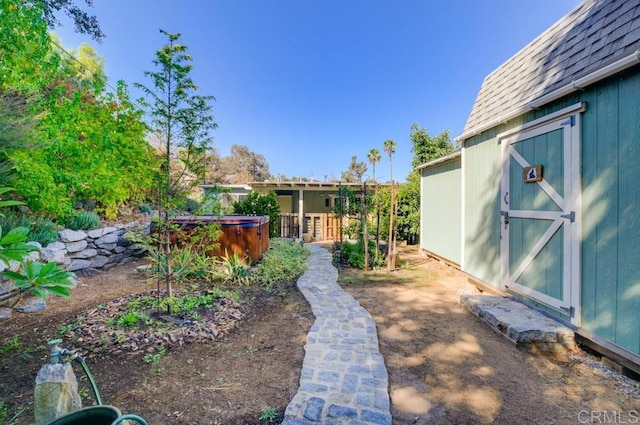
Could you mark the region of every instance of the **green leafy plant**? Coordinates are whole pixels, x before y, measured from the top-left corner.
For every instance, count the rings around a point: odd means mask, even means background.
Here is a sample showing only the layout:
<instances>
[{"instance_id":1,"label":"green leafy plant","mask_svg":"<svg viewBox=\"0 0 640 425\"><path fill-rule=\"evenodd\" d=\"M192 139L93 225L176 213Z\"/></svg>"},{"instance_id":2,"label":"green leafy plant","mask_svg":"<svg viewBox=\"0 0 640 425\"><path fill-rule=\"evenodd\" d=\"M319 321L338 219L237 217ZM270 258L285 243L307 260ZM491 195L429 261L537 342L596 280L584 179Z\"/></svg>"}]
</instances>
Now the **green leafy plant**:
<instances>
[{"instance_id":1,"label":"green leafy plant","mask_svg":"<svg viewBox=\"0 0 640 425\"><path fill-rule=\"evenodd\" d=\"M152 354L150 353L145 355L143 359L144 362L151 365L151 375L156 376L161 375L165 368L159 366L160 361L166 354L166 349L163 347L159 347L157 352Z\"/></svg>"},{"instance_id":2,"label":"green leafy plant","mask_svg":"<svg viewBox=\"0 0 640 425\"><path fill-rule=\"evenodd\" d=\"M276 420L278 416L277 410L272 407L268 406L263 409L259 418L260 422L268 422L270 423Z\"/></svg>"},{"instance_id":3,"label":"green leafy plant","mask_svg":"<svg viewBox=\"0 0 640 425\"><path fill-rule=\"evenodd\" d=\"M7 267L10 261L22 261L27 256L29 252L38 250L38 248L34 246L25 244L27 237L28 229L24 227L19 227L12 229L3 235L0 227L0 261L4 262Z\"/></svg>"},{"instance_id":4,"label":"green leafy plant","mask_svg":"<svg viewBox=\"0 0 640 425\"><path fill-rule=\"evenodd\" d=\"M19 227L23 227L28 229L27 240L39 242L43 246L49 243L54 242L58 239L58 231L60 226L50 219L46 217L9 209L4 211L0 216L0 226L6 231Z\"/></svg>"},{"instance_id":5,"label":"green leafy plant","mask_svg":"<svg viewBox=\"0 0 640 425\"><path fill-rule=\"evenodd\" d=\"M19 350L21 346L21 343L18 335L16 334L11 338L3 341L1 346L0 347L0 355L5 354L13 350Z\"/></svg>"},{"instance_id":6,"label":"green leafy plant","mask_svg":"<svg viewBox=\"0 0 640 425\"><path fill-rule=\"evenodd\" d=\"M65 271L54 262L45 264L37 262L21 261L21 267L22 273L7 270L3 272L4 276L14 282L15 288L20 294L29 291L39 298L46 299L49 294L65 297L70 297L70 290L74 285L70 279L74 274ZM0 296L0 300L5 299Z\"/></svg>"},{"instance_id":7,"label":"green leafy plant","mask_svg":"<svg viewBox=\"0 0 640 425\"><path fill-rule=\"evenodd\" d=\"M65 220L65 226L72 230L87 230L99 227L101 224L100 218L96 212L90 211L79 211L79 212Z\"/></svg>"},{"instance_id":8,"label":"green leafy plant","mask_svg":"<svg viewBox=\"0 0 640 425\"><path fill-rule=\"evenodd\" d=\"M309 250L297 243L279 240L274 240L270 242L270 247L264 255L262 259L251 273L250 280L254 283L259 284L268 289L272 288L276 283L284 283L293 281L305 271L306 267L306 260L309 255Z\"/></svg>"},{"instance_id":9,"label":"green leafy plant","mask_svg":"<svg viewBox=\"0 0 640 425\"><path fill-rule=\"evenodd\" d=\"M227 252L225 257L222 258L221 263L221 276L225 282L240 285L246 285L250 283L249 276L249 272L248 257L241 258L236 251L231 256Z\"/></svg>"},{"instance_id":10,"label":"green leafy plant","mask_svg":"<svg viewBox=\"0 0 640 425\"><path fill-rule=\"evenodd\" d=\"M18 423L17 421L18 419L26 409L24 408L20 408L15 412L11 415L10 406L3 401L0 401L0 425L14 425Z\"/></svg>"},{"instance_id":11,"label":"green leafy plant","mask_svg":"<svg viewBox=\"0 0 640 425\"><path fill-rule=\"evenodd\" d=\"M119 317L116 324L120 327L129 327L136 326L141 323L148 325L152 324L153 320L149 316L144 313L136 311L128 311L128 312Z\"/></svg>"}]
</instances>

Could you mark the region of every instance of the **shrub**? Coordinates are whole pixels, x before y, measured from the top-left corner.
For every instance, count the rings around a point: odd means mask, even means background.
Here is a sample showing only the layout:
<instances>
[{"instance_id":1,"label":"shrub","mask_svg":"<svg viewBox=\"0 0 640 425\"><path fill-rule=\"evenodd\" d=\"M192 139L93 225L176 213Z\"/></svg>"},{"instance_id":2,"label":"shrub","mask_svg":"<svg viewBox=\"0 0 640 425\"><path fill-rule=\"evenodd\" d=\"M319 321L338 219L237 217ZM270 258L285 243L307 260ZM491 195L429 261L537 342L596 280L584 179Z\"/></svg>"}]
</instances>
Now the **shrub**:
<instances>
[{"instance_id":1,"label":"shrub","mask_svg":"<svg viewBox=\"0 0 640 425\"><path fill-rule=\"evenodd\" d=\"M141 214L142 213L150 214L152 213L152 209L149 205L145 204L142 204L138 206L138 209Z\"/></svg>"},{"instance_id":2,"label":"shrub","mask_svg":"<svg viewBox=\"0 0 640 425\"><path fill-rule=\"evenodd\" d=\"M200 207L200 203L199 202L195 200L190 198L186 198L184 202L183 209L186 212L193 214L197 213Z\"/></svg>"},{"instance_id":3,"label":"shrub","mask_svg":"<svg viewBox=\"0 0 640 425\"><path fill-rule=\"evenodd\" d=\"M261 194L254 191L249 194L246 199L238 202L234 202L233 207L235 214L258 215L269 215L269 236L272 238L280 236L279 221L280 213L280 209L275 192L270 192L267 194Z\"/></svg>"},{"instance_id":4,"label":"shrub","mask_svg":"<svg viewBox=\"0 0 640 425\"><path fill-rule=\"evenodd\" d=\"M342 245L342 258L345 263L351 267L360 269L364 269L365 263L364 247L362 238L355 243L344 242ZM380 251L376 249L375 241L369 241L369 267L378 267L384 265L384 258Z\"/></svg>"},{"instance_id":5,"label":"shrub","mask_svg":"<svg viewBox=\"0 0 640 425\"><path fill-rule=\"evenodd\" d=\"M251 282L259 284L269 289L278 283L284 283L296 280L306 270L306 259L309 255L309 251L298 243L279 240L272 240L270 244L270 248L264 255L260 262L252 272L250 278Z\"/></svg>"},{"instance_id":6,"label":"shrub","mask_svg":"<svg viewBox=\"0 0 640 425\"><path fill-rule=\"evenodd\" d=\"M22 213L16 210L12 210L4 209L0 215L0 226L5 233L15 228L22 227L29 229L27 236L27 241L35 241L44 246L52 242L57 241L59 226L53 221L43 216Z\"/></svg>"},{"instance_id":7,"label":"shrub","mask_svg":"<svg viewBox=\"0 0 640 425\"><path fill-rule=\"evenodd\" d=\"M65 226L72 230L87 230L99 227L101 223L99 216L95 212L89 211L79 211L78 213L70 217L65 220Z\"/></svg>"},{"instance_id":8,"label":"shrub","mask_svg":"<svg viewBox=\"0 0 640 425\"><path fill-rule=\"evenodd\" d=\"M247 257L241 258L236 251L230 256L227 251L225 258L224 256L221 262L222 270L220 273L220 277L226 282L241 285L245 285L250 283L249 276L249 268L248 264L250 261Z\"/></svg>"}]
</instances>

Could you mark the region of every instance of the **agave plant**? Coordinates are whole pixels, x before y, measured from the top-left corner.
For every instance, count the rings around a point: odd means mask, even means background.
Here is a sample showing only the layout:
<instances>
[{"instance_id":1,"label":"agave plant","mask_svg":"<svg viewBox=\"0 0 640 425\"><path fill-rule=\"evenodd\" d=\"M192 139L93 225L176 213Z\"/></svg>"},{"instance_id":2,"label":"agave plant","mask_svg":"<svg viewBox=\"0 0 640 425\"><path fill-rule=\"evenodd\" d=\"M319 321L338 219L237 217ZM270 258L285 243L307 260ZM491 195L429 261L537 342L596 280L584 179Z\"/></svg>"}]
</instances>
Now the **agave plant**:
<instances>
[{"instance_id":1,"label":"agave plant","mask_svg":"<svg viewBox=\"0 0 640 425\"><path fill-rule=\"evenodd\" d=\"M235 251L231 257L225 249L225 257L223 258L221 263L223 268L222 277L226 282L243 285L249 284L249 266L248 264L249 260L247 256L241 257Z\"/></svg>"}]
</instances>

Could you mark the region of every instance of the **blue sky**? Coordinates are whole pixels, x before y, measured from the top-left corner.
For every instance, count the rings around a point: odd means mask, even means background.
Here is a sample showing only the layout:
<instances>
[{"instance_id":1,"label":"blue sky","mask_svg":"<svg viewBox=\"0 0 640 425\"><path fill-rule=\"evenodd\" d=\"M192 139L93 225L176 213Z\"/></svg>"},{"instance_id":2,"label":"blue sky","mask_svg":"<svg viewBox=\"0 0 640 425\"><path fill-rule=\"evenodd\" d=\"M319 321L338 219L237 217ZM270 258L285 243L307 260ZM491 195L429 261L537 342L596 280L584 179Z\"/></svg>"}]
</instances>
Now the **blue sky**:
<instances>
[{"instance_id":1,"label":"blue sky","mask_svg":"<svg viewBox=\"0 0 640 425\"><path fill-rule=\"evenodd\" d=\"M219 128L213 132L215 149L228 156L231 144L247 145L251 151L265 155L273 175L339 178L354 154L362 162L371 148L378 148L384 160L376 166L376 180L389 180L389 162L382 149L384 141L391 138L398 144L393 160L394 179L402 181L411 170L410 125L416 122L434 136L449 129L452 139L460 135L484 77L580 3L576 0L131 0L95 0L93 9L107 37L101 45L73 32L73 27L67 20L55 31L66 48L73 49L86 40L105 58L105 70L111 85L121 78L129 83L134 98L141 96L132 86L135 81L149 85L142 72L152 69L153 54L167 42L158 29L182 34L181 42L187 45L194 60L193 78L202 94L215 96L214 112Z\"/></svg>"}]
</instances>

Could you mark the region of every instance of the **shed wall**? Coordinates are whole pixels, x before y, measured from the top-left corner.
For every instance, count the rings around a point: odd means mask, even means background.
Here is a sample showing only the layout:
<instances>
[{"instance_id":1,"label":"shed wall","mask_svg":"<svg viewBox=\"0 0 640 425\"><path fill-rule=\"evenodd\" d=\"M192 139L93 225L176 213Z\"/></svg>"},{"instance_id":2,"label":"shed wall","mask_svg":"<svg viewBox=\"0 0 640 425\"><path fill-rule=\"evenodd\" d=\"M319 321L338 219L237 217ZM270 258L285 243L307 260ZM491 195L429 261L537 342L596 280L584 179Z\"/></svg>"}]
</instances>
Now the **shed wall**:
<instances>
[{"instance_id":1,"label":"shed wall","mask_svg":"<svg viewBox=\"0 0 640 425\"><path fill-rule=\"evenodd\" d=\"M582 309L583 327L599 336L635 353L640 355L640 187L637 176L640 172L640 72L608 82L586 92L583 97L588 106L583 121L582 168L583 200L582 289Z\"/></svg>"},{"instance_id":2,"label":"shed wall","mask_svg":"<svg viewBox=\"0 0 640 425\"><path fill-rule=\"evenodd\" d=\"M422 170L421 213L421 222L420 247L457 264L461 264L461 158L459 156L448 161L426 168Z\"/></svg>"},{"instance_id":3,"label":"shed wall","mask_svg":"<svg viewBox=\"0 0 640 425\"><path fill-rule=\"evenodd\" d=\"M640 185L637 178L640 173L640 71L638 67L621 76L613 77L583 91L567 97L465 141L465 234L464 238L465 262L464 271L498 288L500 256L499 225L500 149L495 136L515 126L544 116L578 102L586 102L587 106L582 119L581 152L582 206L581 281L581 327L606 340L635 354L640 356L640 198Z\"/></svg>"},{"instance_id":4,"label":"shed wall","mask_svg":"<svg viewBox=\"0 0 640 425\"><path fill-rule=\"evenodd\" d=\"M470 275L493 285L499 286L500 270L500 202L499 197L501 169L500 165L501 151L494 134L488 132L482 137L471 139L465 143L464 203L465 234L464 239L464 271Z\"/></svg>"}]
</instances>

